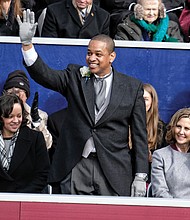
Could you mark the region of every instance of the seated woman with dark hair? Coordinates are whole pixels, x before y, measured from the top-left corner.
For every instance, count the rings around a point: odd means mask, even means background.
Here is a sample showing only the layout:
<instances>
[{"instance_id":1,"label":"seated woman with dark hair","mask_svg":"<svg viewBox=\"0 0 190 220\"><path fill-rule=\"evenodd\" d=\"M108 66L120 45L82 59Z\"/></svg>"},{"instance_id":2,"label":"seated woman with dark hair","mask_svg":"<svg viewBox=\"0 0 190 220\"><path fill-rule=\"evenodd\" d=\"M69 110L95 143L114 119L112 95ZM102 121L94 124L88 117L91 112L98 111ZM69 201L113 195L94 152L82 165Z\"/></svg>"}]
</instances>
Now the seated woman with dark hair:
<instances>
[{"instance_id":1,"label":"seated woman with dark hair","mask_svg":"<svg viewBox=\"0 0 190 220\"><path fill-rule=\"evenodd\" d=\"M134 14L127 16L117 27L117 32L115 36L115 40L123 40L144 41L167 42L184 42L183 37L180 31L179 25L175 21L171 21L166 13L165 7L161 0L138 0L137 4L134 7Z\"/></svg>"},{"instance_id":2,"label":"seated woman with dark hair","mask_svg":"<svg viewBox=\"0 0 190 220\"><path fill-rule=\"evenodd\" d=\"M5 94L0 97L0 192L6 192L29 193L38 193L42 192L47 185L47 180L49 169L49 161L48 154L44 138L42 133L38 131L34 131L27 126L26 112L23 104L20 98L15 94Z\"/></svg>"}]
</instances>

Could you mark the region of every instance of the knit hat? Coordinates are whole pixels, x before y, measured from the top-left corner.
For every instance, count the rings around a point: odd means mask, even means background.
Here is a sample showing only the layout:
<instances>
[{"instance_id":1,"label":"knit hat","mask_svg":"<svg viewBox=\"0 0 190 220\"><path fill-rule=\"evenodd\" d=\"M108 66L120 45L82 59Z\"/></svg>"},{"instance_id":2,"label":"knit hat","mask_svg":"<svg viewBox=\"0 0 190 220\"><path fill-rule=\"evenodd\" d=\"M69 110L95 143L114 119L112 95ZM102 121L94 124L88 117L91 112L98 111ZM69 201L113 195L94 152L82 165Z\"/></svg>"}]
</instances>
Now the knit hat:
<instances>
[{"instance_id":1,"label":"knit hat","mask_svg":"<svg viewBox=\"0 0 190 220\"><path fill-rule=\"evenodd\" d=\"M16 70L10 73L9 74L4 85L4 88L3 88L6 92L9 89L13 88L13 87L22 89L22 90L26 91L26 93L27 99L30 95L30 86L29 81L24 71L20 70Z\"/></svg>"}]
</instances>

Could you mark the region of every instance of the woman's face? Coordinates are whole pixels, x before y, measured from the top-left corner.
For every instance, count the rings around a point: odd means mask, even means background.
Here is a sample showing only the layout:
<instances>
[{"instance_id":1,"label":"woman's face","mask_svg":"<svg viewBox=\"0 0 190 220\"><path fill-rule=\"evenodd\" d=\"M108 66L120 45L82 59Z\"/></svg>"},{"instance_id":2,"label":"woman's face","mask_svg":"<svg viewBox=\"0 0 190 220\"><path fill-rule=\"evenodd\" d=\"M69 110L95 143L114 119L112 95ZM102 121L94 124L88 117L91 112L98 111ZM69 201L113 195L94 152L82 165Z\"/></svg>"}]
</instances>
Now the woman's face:
<instances>
[{"instance_id":1,"label":"woman's face","mask_svg":"<svg viewBox=\"0 0 190 220\"><path fill-rule=\"evenodd\" d=\"M144 89L144 95L143 95L145 103L146 108L146 112L148 112L151 107L152 103L152 99L151 95L148 91Z\"/></svg>"},{"instance_id":2,"label":"woman's face","mask_svg":"<svg viewBox=\"0 0 190 220\"><path fill-rule=\"evenodd\" d=\"M157 0L142 0L141 2L144 10L144 14L143 19L149 23L150 24L157 20L159 13L159 1Z\"/></svg>"},{"instance_id":3,"label":"woman's face","mask_svg":"<svg viewBox=\"0 0 190 220\"><path fill-rule=\"evenodd\" d=\"M190 119L188 118L181 118L177 123L175 127L174 128L174 132L176 143L179 147L182 146L189 146L190 142Z\"/></svg>"},{"instance_id":4,"label":"woman's face","mask_svg":"<svg viewBox=\"0 0 190 220\"><path fill-rule=\"evenodd\" d=\"M0 3L6 14L8 14L9 9L11 1L12 0L1 0L0 2L2 3Z\"/></svg>"},{"instance_id":5,"label":"woman's face","mask_svg":"<svg viewBox=\"0 0 190 220\"><path fill-rule=\"evenodd\" d=\"M20 128L22 121L22 109L20 104L19 103L15 103L12 111L8 118L2 117L3 123L4 123L3 128L3 137L12 137L15 132Z\"/></svg>"}]
</instances>

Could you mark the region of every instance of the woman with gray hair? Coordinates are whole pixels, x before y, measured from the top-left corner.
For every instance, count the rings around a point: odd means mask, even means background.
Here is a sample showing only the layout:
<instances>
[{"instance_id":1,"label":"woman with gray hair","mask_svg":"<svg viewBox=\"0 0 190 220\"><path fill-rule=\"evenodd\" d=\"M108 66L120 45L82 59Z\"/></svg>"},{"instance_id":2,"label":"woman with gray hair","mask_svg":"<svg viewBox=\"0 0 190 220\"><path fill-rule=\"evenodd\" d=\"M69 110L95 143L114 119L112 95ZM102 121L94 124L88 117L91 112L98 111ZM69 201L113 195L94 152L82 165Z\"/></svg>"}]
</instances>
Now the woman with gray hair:
<instances>
[{"instance_id":1,"label":"woman with gray hair","mask_svg":"<svg viewBox=\"0 0 190 220\"><path fill-rule=\"evenodd\" d=\"M117 32L115 36L115 40L123 40L144 41L167 42L183 42L183 37L181 34L179 26L175 21L171 21L166 13L165 7L161 0L138 0L136 5L134 7L134 14L127 16L117 27Z\"/></svg>"},{"instance_id":2,"label":"woman with gray hair","mask_svg":"<svg viewBox=\"0 0 190 220\"><path fill-rule=\"evenodd\" d=\"M190 198L190 180L189 182L190 176L190 108L184 108L177 111L172 117L169 123L168 128L166 135L166 141L170 144L166 147L158 150L153 153L152 164L151 178L152 184L152 193L154 197L171 198Z\"/></svg>"}]
</instances>

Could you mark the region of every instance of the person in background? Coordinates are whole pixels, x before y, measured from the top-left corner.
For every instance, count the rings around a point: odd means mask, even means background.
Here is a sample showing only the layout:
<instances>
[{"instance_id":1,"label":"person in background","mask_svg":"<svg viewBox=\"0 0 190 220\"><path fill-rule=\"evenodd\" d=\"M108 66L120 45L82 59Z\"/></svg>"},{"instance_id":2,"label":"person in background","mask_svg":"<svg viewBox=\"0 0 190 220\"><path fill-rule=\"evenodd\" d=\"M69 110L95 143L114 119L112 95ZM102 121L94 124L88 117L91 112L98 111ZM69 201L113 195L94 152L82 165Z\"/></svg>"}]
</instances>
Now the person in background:
<instances>
[{"instance_id":1,"label":"person in background","mask_svg":"<svg viewBox=\"0 0 190 220\"><path fill-rule=\"evenodd\" d=\"M134 7L134 14L128 16L124 19L122 23L118 24L117 28L117 32L114 39L121 40L145 41L164 42L183 42L183 36L181 33L179 26L175 21L169 20L165 7L161 0L138 0L136 5Z\"/></svg>"},{"instance_id":2,"label":"person in background","mask_svg":"<svg viewBox=\"0 0 190 220\"><path fill-rule=\"evenodd\" d=\"M0 192L31 193L41 193L47 185L47 181L50 164L49 165L49 160L45 142L43 135L41 132L34 131L27 126L27 112L26 112L22 101L17 95L13 94L8 94L4 93L0 98L0 165Z\"/></svg>"},{"instance_id":3,"label":"person in background","mask_svg":"<svg viewBox=\"0 0 190 220\"><path fill-rule=\"evenodd\" d=\"M19 29L18 24L16 20L16 17L17 15L22 16L22 9L20 0L0 0L0 36L19 36Z\"/></svg>"},{"instance_id":4,"label":"person in background","mask_svg":"<svg viewBox=\"0 0 190 220\"><path fill-rule=\"evenodd\" d=\"M122 196L145 196L146 192L146 182L148 170L148 154L145 105L143 97L143 87L142 82L134 78L118 72L111 66L116 57L114 41L107 35L97 35L90 40L86 57L88 67L75 64L69 64L67 68L63 70L54 70L44 63L40 57L36 52L32 43L32 38L35 33L36 23L34 23L34 14L28 10L23 15L23 23L19 17L17 18L20 28L20 37L22 44L22 50L25 62L25 66L31 77L37 82L47 88L58 92L67 98L68 105L64 120L64 127L66 128L61 130L52 163L49 179L49 183L57 183L60 187L60 193L68 194L93 195ZM135 158L132 165L132 160L128 143L129 141L129 124L132 132L133 147L135 154Z\"/></svg>"},{"instance_id":5,"label":"person in background","mask_svg":"<svg viewBox=\"0 0 190 220\"><path fill-rule=\"evenodd\" d=\"M185 4L185 8L183 9L179 18L180 25L183 33L184 34L184 38L185 42L188 42L189 44L190 40L190 0L186 0Z\"/></svg>"},{"instance_id":6,"label":"person in background","mask_svg":"<svg viewBox=\"0 0 190 220\"><path fill-rule=\"evenodd\" d=\"M130 14L134 13L133 12L134 5L136 4L136 0L100 0L100 7L109 12L110 14L110 37L114 38L115 35L117 30L117 25L122 22L122 20Z\"/></svg>"},{"instance_id":7,"label":"person in background","mask_svg":"<svg viewBox=\"0 0 190 220\"><path fill-rule=\"evenodd\" d=\"M104 34L109 35L109 27L110 17L108 12L102 9L93 3L93 0L63 0L56 3L49 5L46 12L45 18L42 29L41 37L47 37L70 38L82 38L89 39L94 36L100 34Z\"/></svg>"},{"instance_id":8,"label":"person in background","mask_svg":"<svg viewBox=\"0 0 190 220\"><path fill-rule=\"evenodd\" d=\"M24 10L28 9L33 10L34 6L36 5L36 1L34 0L21 0L21 4L23 9ZM43 0L40 1L43 2Z\"/></svg>"},{"instance_id":9,"label":"person in background","mask_svg":"<svg viewBox=\"0 0 190 220\"><path fill-rule=\"evenodd\" d=\"M152 184L152 193L154 197L169 198L177 198L190 199L190 180L189 182L190 176L190 108L182 108L175 113L172 117L169 123L166 136L166 140L169 144L167 147L157 150L153 153L152 164L151 182Z\"/></svg>"},{"instance_id":10,"label":"person in background","mask_svg":"<svg viewBox=\"0 0 190 220\"><path fill-rule=\"evenodd\" d=\"M166 10L170 20L172 20L179 24L179 18L182 11L185 6L185 1L187 0L163 0L163 2L165 6Z\"/></svg>"},{"instance_id":11,"label":"person in background","mask_svg":"<svg viewBox=\"0 0 190 220\"><path fill-rule=\"evenodd\" d=\"M50 133L47 128L47 121L48 117L47 113L39 109L38 108L38 93L35 94L33 102L31 108L26 102L30 95L30 84L28 79L27 76L23 70L16 70L10 73L9 73L7 78L4 84L3 91L4 92L10 93L14 93L19 96L22 100L24 104L25 110L29 113L27 117L28 119L28 123L27 125L31 128L35 130L40 131L43 133L46 143L47 149L51 148L52 142L52 137Z\"/></svg>"},{"instance_id":12,"label":"person in background","mask_svg":"<svg viewBox=\"0 0 190 220\"><path fill-rule=\"evenodd\" d=\"M151 84L145 83L143 85L144 90L144 94L143 96L145 101L146 109L146 114L147 134L148 141L149 155L149 176L148 183L152 182L151 181L151 171L152 155L155 150L165 147L167 144L165 139L166 131L166 124L161 120L159 116L158 105L158 97L157 93L155 89Z\"/></svg>"}]
</instances>

